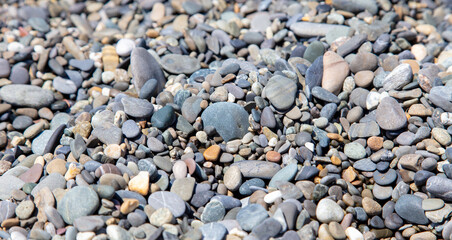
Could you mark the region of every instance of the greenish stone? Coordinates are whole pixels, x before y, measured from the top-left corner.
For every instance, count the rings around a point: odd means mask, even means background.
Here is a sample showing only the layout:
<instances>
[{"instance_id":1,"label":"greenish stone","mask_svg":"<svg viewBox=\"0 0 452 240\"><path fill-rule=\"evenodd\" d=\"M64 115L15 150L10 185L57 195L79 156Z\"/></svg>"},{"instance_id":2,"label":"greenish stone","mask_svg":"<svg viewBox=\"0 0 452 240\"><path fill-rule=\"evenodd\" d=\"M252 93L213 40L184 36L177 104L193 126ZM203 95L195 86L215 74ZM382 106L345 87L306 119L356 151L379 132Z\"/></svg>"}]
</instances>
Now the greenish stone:
<instances>
[{"instance_id":1,"label":"greenish stone","mask_svg":"<svg viewBox=\"0 0 452 240\"><path fill-rule=\"evenodd\" d=\"M323 55L325 51L324 44L319 41L314 41L308 46L303 56L303 58L311 62L312 63L318 57Z\"/></svg>"},{"instance_id":2,"label":"greenish stone","mask_svg":"<svg viewBox=\"0 0 452 240\"><path fill-rule=\"evenodd\" d=\"M153 115L151 119L152 126L161 129L165 129L172 125L175 121L176 119L176 115L172 106L167 105L156 112Z\"/></svg>"},{"instance_id":3,"label":"greenish stone","mask_svg":"<svg viewBox=\"0 0 452 240\"><path fill-rule=\"evenodd\" d=\"M115 193L115 189L111 186L105 185L93 185L93 190L98 194L100 198L111 199L112 199Z\"/></svg>"},{"instance_id":4,"label":"greenish stone","mask_svg":"<svg viewBox=\"0 0 452 240\"><path fill-rule=\"evenodd\" d=\"M355 142L353 142L345 145L344 150L344 154L345 152L346 156L352 159L361 159L365 157L366 156L366 152L364 147L360 144Z\"/></svg>"},{"instance_id":5,"label":"greenish stone","mask_svg":"<svg viewBox=\"0 0 452 240\"><path fill-rule=\"evenodd\" d=\"M290 164L288 165L277 172L271 179L269 186L270 187L276 188L279 181L280 182L287 182L293 179L298 171L297 164Z\"/></svg>"},{"instance_id":6,"label":"greenish stone","mask_svg":"<svg viewBox=\"0 0 452 240\"><path fill-rule=\"evenodd\" d=\"M31 194L32 191L37 184L35 183L25 183L22 188L23 191L27 194Z\"/></svg>"}]
</instances>

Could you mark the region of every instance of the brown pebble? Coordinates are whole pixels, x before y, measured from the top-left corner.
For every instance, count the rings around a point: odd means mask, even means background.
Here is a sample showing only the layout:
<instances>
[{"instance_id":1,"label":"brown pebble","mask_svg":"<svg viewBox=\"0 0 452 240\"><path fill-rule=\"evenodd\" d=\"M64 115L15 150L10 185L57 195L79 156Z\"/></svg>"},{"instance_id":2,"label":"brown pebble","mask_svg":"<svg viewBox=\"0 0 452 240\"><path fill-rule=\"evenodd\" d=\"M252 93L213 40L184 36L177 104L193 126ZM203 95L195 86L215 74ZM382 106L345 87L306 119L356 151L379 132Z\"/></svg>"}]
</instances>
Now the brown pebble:
<instances>
[{"instance_id":1,"label":"brown pebble","mask_svg":"<svg viewBox=\"0 0 452 240\"><path fill-rule=\"evenodd\" d=\"M332 140L337 140L335 141L343 142L344 140L344 139L340 134L334 133L327 133L327 137Z\"/></svg>"},{"instance_id":2,"label":"brown pebble","mask_svg":"<svg viewBox=\"0 0 452 240\"><path fill-rule=\"evenodd\" d=\"M381 137L377 136L373 136L367 139L367 144L372 150L376 151L380 150L383 146L383 141L385 140Z\"/></svg>"},{"instance_id":3,"label":"brown pebble","mask_svg":"<svg viewBox=\"0 0 452 240\"><path fill-rule=\"evenodd\" d=\"M52 111L49 108L45 107L40 109L39 109L38 113L39 117L44 119L51 120L52 120L54 115Z\"/></svg>"},{"instance_id":4,"label":"brown pebble","mask_svg":"<svg viewBox=\"0 0 452 240\"><path fill-rule=\"evenodd\" d=\"M349 182L353 182L357 176L357 175L353 167L349 166L351 167L349 167L343 172L342 177L345 181Z\"/></svg>"},{"instance_id":5,"label":"brown pebble","mask_svg":"<svg viewBox=\"0 0 452 240\"><path fill-rule=\"evenodd\" d=\"M368 87L371 85L374 77L374 73L372 71L368 70L363 70L365 71L360 71L355 74L355 84L359 87L367 88Z\"/></svg>"},{"instance_id":6,"label":"brown pebble","mask_svg":"<svg viewBox=\"0 0 452 240\"><path fill-rule=\"evenodd\" d=\"M275 151L270 151L266 153L266 157L267 161L278 163L281 161L281 154Z\"/></svg>"}]
</instances>

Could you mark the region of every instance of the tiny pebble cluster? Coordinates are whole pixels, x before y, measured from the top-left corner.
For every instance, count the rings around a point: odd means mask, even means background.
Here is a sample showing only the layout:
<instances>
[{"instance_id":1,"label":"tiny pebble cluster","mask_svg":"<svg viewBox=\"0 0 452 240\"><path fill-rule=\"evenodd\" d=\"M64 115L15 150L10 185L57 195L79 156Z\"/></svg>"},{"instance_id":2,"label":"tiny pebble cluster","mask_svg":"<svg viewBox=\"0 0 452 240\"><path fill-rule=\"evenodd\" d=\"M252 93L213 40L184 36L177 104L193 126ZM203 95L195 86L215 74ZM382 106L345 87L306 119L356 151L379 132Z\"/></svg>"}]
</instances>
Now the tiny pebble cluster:
<instances>
[{"instance_id":1,"label":"tiny pebble cluster","mask_svg":"<svg viewBox=\"0 0 452 240\"><path fill-rule=\"evenodd\" d=\"M452 1L448 0L176 0L2 0L0 7L0 239L81 240L202 240L344 240L401 239L420 240L452 239Z\"/></svg>"}]
</instances>

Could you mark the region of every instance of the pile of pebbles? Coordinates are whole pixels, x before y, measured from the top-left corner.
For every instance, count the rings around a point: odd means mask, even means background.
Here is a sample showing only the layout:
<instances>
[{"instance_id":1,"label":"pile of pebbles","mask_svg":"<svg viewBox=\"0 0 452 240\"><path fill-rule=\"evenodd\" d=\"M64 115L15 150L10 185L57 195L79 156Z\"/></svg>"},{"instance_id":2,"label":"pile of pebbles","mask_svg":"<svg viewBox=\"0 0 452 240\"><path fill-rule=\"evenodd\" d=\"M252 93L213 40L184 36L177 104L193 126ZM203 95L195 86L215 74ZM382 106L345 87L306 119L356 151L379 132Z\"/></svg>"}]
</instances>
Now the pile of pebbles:
<instances>
[{"instance_id":1,"label":"pile of pebbles","mask_svg":"<svg viewBox=\"0 0 452 240\"><path fill-rule=\"evenodd\" d=\"M281 239L285 240L344 239L452 239L452 43L452 4L450 0L340 0L312 1L264 0L260 1L190 0L101 0L97 1L5 0L0 7L0 99L0 238L18 240L26 239L113 240L142 239Z\"/></svg>"}]
</instances>

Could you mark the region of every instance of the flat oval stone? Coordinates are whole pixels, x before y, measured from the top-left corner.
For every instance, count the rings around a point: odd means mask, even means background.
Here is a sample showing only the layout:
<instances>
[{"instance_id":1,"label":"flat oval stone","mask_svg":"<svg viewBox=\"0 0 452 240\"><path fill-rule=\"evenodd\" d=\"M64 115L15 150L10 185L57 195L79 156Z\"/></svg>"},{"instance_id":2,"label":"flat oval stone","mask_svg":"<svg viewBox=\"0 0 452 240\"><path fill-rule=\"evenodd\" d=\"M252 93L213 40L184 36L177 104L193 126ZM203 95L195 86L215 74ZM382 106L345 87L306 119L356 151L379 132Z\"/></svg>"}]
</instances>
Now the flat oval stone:
<instances>
[{"instance_id":1,"label":"flat oval stone","mask_svg":"<svg viewBox=\"0 0 452 240\"><path fill-rule=\"evenodd\" d=\"M17 177L12 175L5 175L5 174L0 177L0 184L3 188L0 188L0 200L5 200L11 197L11 193L15 190L18 190L22 188L25 183L24 181Z\"/></svg>"},{"instance_id":2,"label":"flat oval stone","mask_svg":"<svg viewBox=\"0 0 452 240\"><path fill-rule=\"evenodd\" d=\"M138 126L135 121L131 120L126 120L122 125L122 131L124 135L128 138L133 138L139 135L140 133L140 129Z\"/></svg>"},{"instance_id":3,"label":"flat oval stone","mask_svg":"<svg viewBox=\"0 0 452 240\"><path fill-rule=\"evenodd\" d=\"M338 222L342 221L342 219L344 215L342 208L334 201L330 199L321 199L317 206L316 211L316 216L319 221L323 223L328 223L333 221Z\"/></svg>"},{"instance_id":4,"label":"flat oval stone","mask_svg":"<svg viewBox=\"0 0 452 240\"><path fill-rule=\"evenodd\" d=\"M183 102L181 110L183 116L188 122L193 123L196 119L201 111L202 110L200 104L202 100L203 99L197 96L193 96L188 98Z\"/></svg>"},{"instance_id":5,"label":"flat oval stone","mask_svg":"<svg viewBox=\"0 0 452 240\"><path fill-rule=\"evenodd\" d=\"M257 204L251 204L241 209L240 210L237 215L236 218L243 230L248 231L250 231L268 217L268 213L267 212L261 205Z\"/></svg>"},{"instance_id":6,"label":"flat oval stone","mask_svg":"<svg viewBox=\"0 0 452 240\"><path fill-rule=\"evenodd\" d=\"M221 240L226 236L228 230L226 228L223 224L212 222L213 223L209 223L205 224L201 227L199 229L201 232L204 239Z\"/></svg>"},{"instance_id":7,"label":"flat oval stone","mask_svg":"<svg viewBox=\"0 0 452 240\"><path fill-rule=\"evenodd\" d=\"M13 84L15 85L9 85L3 86L0 90L0 95L3 100L13 105L25 107L40 108L48 106L53 103L54 99L53 93L49 90L43 89L39 87L31 85Z\"/></svg>"},{"instance_id":8,"label":"flat oval stone","mask_svg":"<svg viewBox=\"0 0 452 240\"><path fill-rule=\"evenodd\" d=\"M366 152L364 146L356 142L352 142L347 144L344 146L344 152L347 156L348 157L352 159L361 159L365 157L366 156Z\"/></svg>"},{"instance_id":9,"label":"flat oval stone","mask_svg":"<svg viewBox=\"0 0 452 240\"><path fill-rule=\"evenodd\" d=\"M158 209L164 207L169 209L175 217L179 217L183 215L185 211L186 205L185 207L185 202L176 194L171 192L163 191L159 191L150 195L148 199L148 204L155 209Z\"/></svg>"},{"instance_id":10,"label":"flat oval stone","mask_svg":"<svg viewBox=\"0 0 452 240\"><path fill-rule=\"evenodd\" d=\"M427 181L426 185L427 191L433 195L446 201L452 201L452 180L444 177L432 176Z\"/></svg>"},{"instance_id":11,"label":"flat oval stone","mask_svg":"<svg viewBox=\"0 0 452 240\"><path fill-rule=\"evenodd\" d=\"M152 114L154 110L152 103L145 99L134 98L130 97L122 97L121 101L124 107L124 112L128 115L137 118L141 118L150 117Z\"/></svg>"},{"instance_id":12,"label":"flat oval stone","mask_svg":"<svg viewBox=\"0 0 452 240\"><path fill-rule=\"evenodd\" d=\"M288 110L293 104L295 100L295 96L297 89L296 82L288 78L282 76L276 75L271 78L266 86L265 85L264 92L265 96L269 99L272 104L276 108L280 110Z\"/></svg>"},{"instance_id":13,"label":"flat oval stone","mask_svg":"<svg viewBox=\"0 0 452 240\"><path fill-rule=\"evenodd\" d=\"M203 212L201 216L201 221L205 223L216 222L222 219L224 219L223 218L225 214L225 209L222 203L218 201L210 201L205 207Z\"/></svg>"},{"instance_id":14,"label":"flat oval stone","mask_svg":"<svg viewBox=\"0 0 452 240\"><path fill-rule=\"evenodd\" d=\"M68 224L73 224L74 220L80 217L89 215L94 213L98 209L99 205L99 198L96 192L92 189L88 187L84 186L76 186L68 191L63 197L58 204L57 209L64 221Z\"/></svg>"},{"instance_id":15,"label":"flat oval stone","mask_svg":"<svg viewBox=\"0 0 452 240\"><path fill-rule=\"evenodd\" d=\"M105 224L105 223L101 216L85 216L75 219L74 223L74 227L77 228L78 231L83 232L96 231L103 227Z\"/></svg>"},{"instance_id":16,"label":"flat oval stone","mask_svg":"<svg viewBox=\"0 0 452 240\"><path fill-rule=\"evenodd\" d=\"M340 100L339 99L336 95L321 87L317 86L314 86L312 90L312 95L317 98L321 100L326 102L330 102L334 103L339 104Z\"/></svg>"},{"instance_id":17,"label":"flat oval stone","mask_svg":"<svg viewBox=\"0 0 452 240\"><path fill-rule=\"evenodd\" d=\"M414 195L405 194L400 197L397 201L395 206L395 210L398 215L409 222L416 224L420 224L423 225L428 224L429 220L427 218L424 213L424 211L422 208L422 198L419 197Z\"/></svg>"},{"instance_id":18,"label":"flat oval stone","mask_svg":"<svg viewBox=\"0 0 452 240\"><path fill-rule=\"evenodd\" d=\"M383 173L378 171L375 171L373 175L375 182L380 185L384 186L392 184L397 178L397 174L395 170L393 169L389 169L388 171Z\"/></svg>"},{"instance_id":19,"label":"flat oval stone","mask_svg":"<svg viewBox=\"0 0 452 240\"><path fill-rule=\"evenodd\" d=\"M277 172L271 179L270 184L269 182L269 187L272 187L276 188L280 182L281 183L288 182L292 180L295 176L298 170L297 165L298 164L290 164L288 165Z\"/></svg>"},{"instance_id":20,"label":"flat oval stone","mask_svg":"<svg viewBox=\"0 0 452 240\"><path fill-rule=\"evenodd\" d=\"M35 30L46 33L46 32L50 31L50 27L48 23L42 18L37 17L33 17L28 19L28 22Z\"/></svg>"},{"instance_id":21,"label":"flat oval stone","mask_svg":"<svg viewBox=\"0 0 452 240\"><path fill-rule=\"evenodd\" d=\"M243 161L236 162L231 166L238 166L243 176L249 178L255 178L253 177L264 179L270 179L281 169L280 165L275 163L263 161L253 160L247 160Z\"/></svg>"},{"instance_id":22,"label":"flat oval stone","mask_svg":"<svg viewBox=\"0 0 452 240\"><path fill-rule=\"evenodd\" d=\"M239 139L243 137L248 131L248 114L243 107L237 104L233 103L224 102L220 102L211 105L205 109L201 116L204 126L213 126L218 134L227 142L234 139Z\"/></svg>"},{"instance_id":23,"label":"flat oval stone","mask_svg":"<svg viewBox=\"0 0 452 240\"><path fill-rule=\"evenodd\" d=\"M168 54L164 56L163 56L161 60L161 64L164 69L169 72L175 74L191 74L199 69L200 69L200 65L199 61L195 58L186 55L174 54Z\"/></svg>"},{"instance_id":24,"label":"flat oval stone","mask_svg":"<svg viewBox=\"0 0 452 240\"><path fill-rule=\"evenodd\" d=\"M317 167L313 166L303 166L297 175L296 178L297 181L304 180L312 179L313 178L318 175L319 171L319 170Z\"/></svg>"},{"instance_id":25,"label":"flat oval stone","mask_svg":"<svg viewBox=\"0 0 452 240\"><path fill-rule=\"evenodd\" d=\"M74 59L70 59L69 61L69 65L82 71L90 71L94 66L94 61L90 59L82 60Z\"/></svg>"},{"instance_id":26,"label":"flat oval stone","mask_svg":"<svg viewBox=\"0 0 452 240\"><path fill-rule=\"evenodd\" d=\"M58 76L53 79L53 85L55 89L64 94L71 94L76 93L78 89L74 82L70 80L62 78Z\"/></svg>"},{"instance_id":27,"label":"flat oval stone","mask_svg":"<svg viewBox=\"0 0 452 240\"><path fill-rule=\"evenodd\" d=\"M254 192L249 188L254 187L263 188L265 187L265 183L262 179L258 178L253 178L246 181L240 186L239 190L240 194L247 196L248 195L250 195Z\"/></svg>"},{"instance_id":28,"label":"flat oval stone","mask_svg":"<svg viewBox=\"0 0 452 240\"><path fill-rule=\"evenodd\" d=\"M376 165L371 159L367 158L365 159L359 160L354 163L353 166L356 170L358 170L368 172L372 172L376 170Z\"/></svg>"},{"instance_id":29,"label":"flat oval stone","mask_svg":"<svg viewBox=\"0 0 452 240\"><path fill-rule=\"evenodd\" d=\"M316 86L320 86L322 82L323 76L324 67L323 64L323 56L319 56L306 71L305 78L305 85L311 90Z\"/></svg>"},{"instance_id":30,"label":"flat oval stone","mask_svg":"<svg viewBox=\"0 0 452 240\"><path fill-rule=\"evenodd\" d=\"M156 111L153 115L151 119L152 126L156 127L160 129L164 129L170 126L174 123L176 119L176 115L173 107L169 105L168 105Z\"/></svg>"},{"instance_id":31,"label":"flat oval stone","mask_svg":"<svg viewBox=\"0 0 452 240\"><path fill-rule=\"evenodd\" d=\"M10 78L11 82L15 84L28 84L30 79L30 77L28 71L23 67L19 65L14 65L11 71Z\"/></svg>"},{"instance_id":32,"label":"flat oval stone","mask_svg":"<svg viewBox=\"0 0 452 240\"><path fill-rule=\"evenodd\" d=\"M8 61L2 58L0 58L0 78L5 78L9 77L11 70L10 65Z\"/></svg>"},{"instance_id":33,"label":"flat oval stone","mask_svg":"<svg viewBox=\"0 0 452 240\"><path fill-rule=\"evenodd\" d=\"M35 164L28 170L24 173L18 177L26 183L32 182L35 183L40 179L42 173L43 167L41 164L37 163L38 164Z\"/></svg>"},{"instance_id":34,"label":"flat oval stone","mask_svg":"<svg viewBox=\"0 0 452 240\"><path fill-rule=\"evenodd\" d=\"M389 199L392 195L393 189L391 186L381 186L377 184L374 184L374 186L372 190L372 192L375 198L379 200L385 200Z\"/></svg>"},{"instance_id":35,"label":"flat oval stone","mask_svg":"<svg viewBox=\"0 0 452 240\"><path fill-rule=\"evenodd\" d=\"M434 198L430 198L428 199L424 199L422 202L422 208L426 211L431 211L441 209L445 204L443 200L442 199Z\"/></svg>"}]
</instances>

